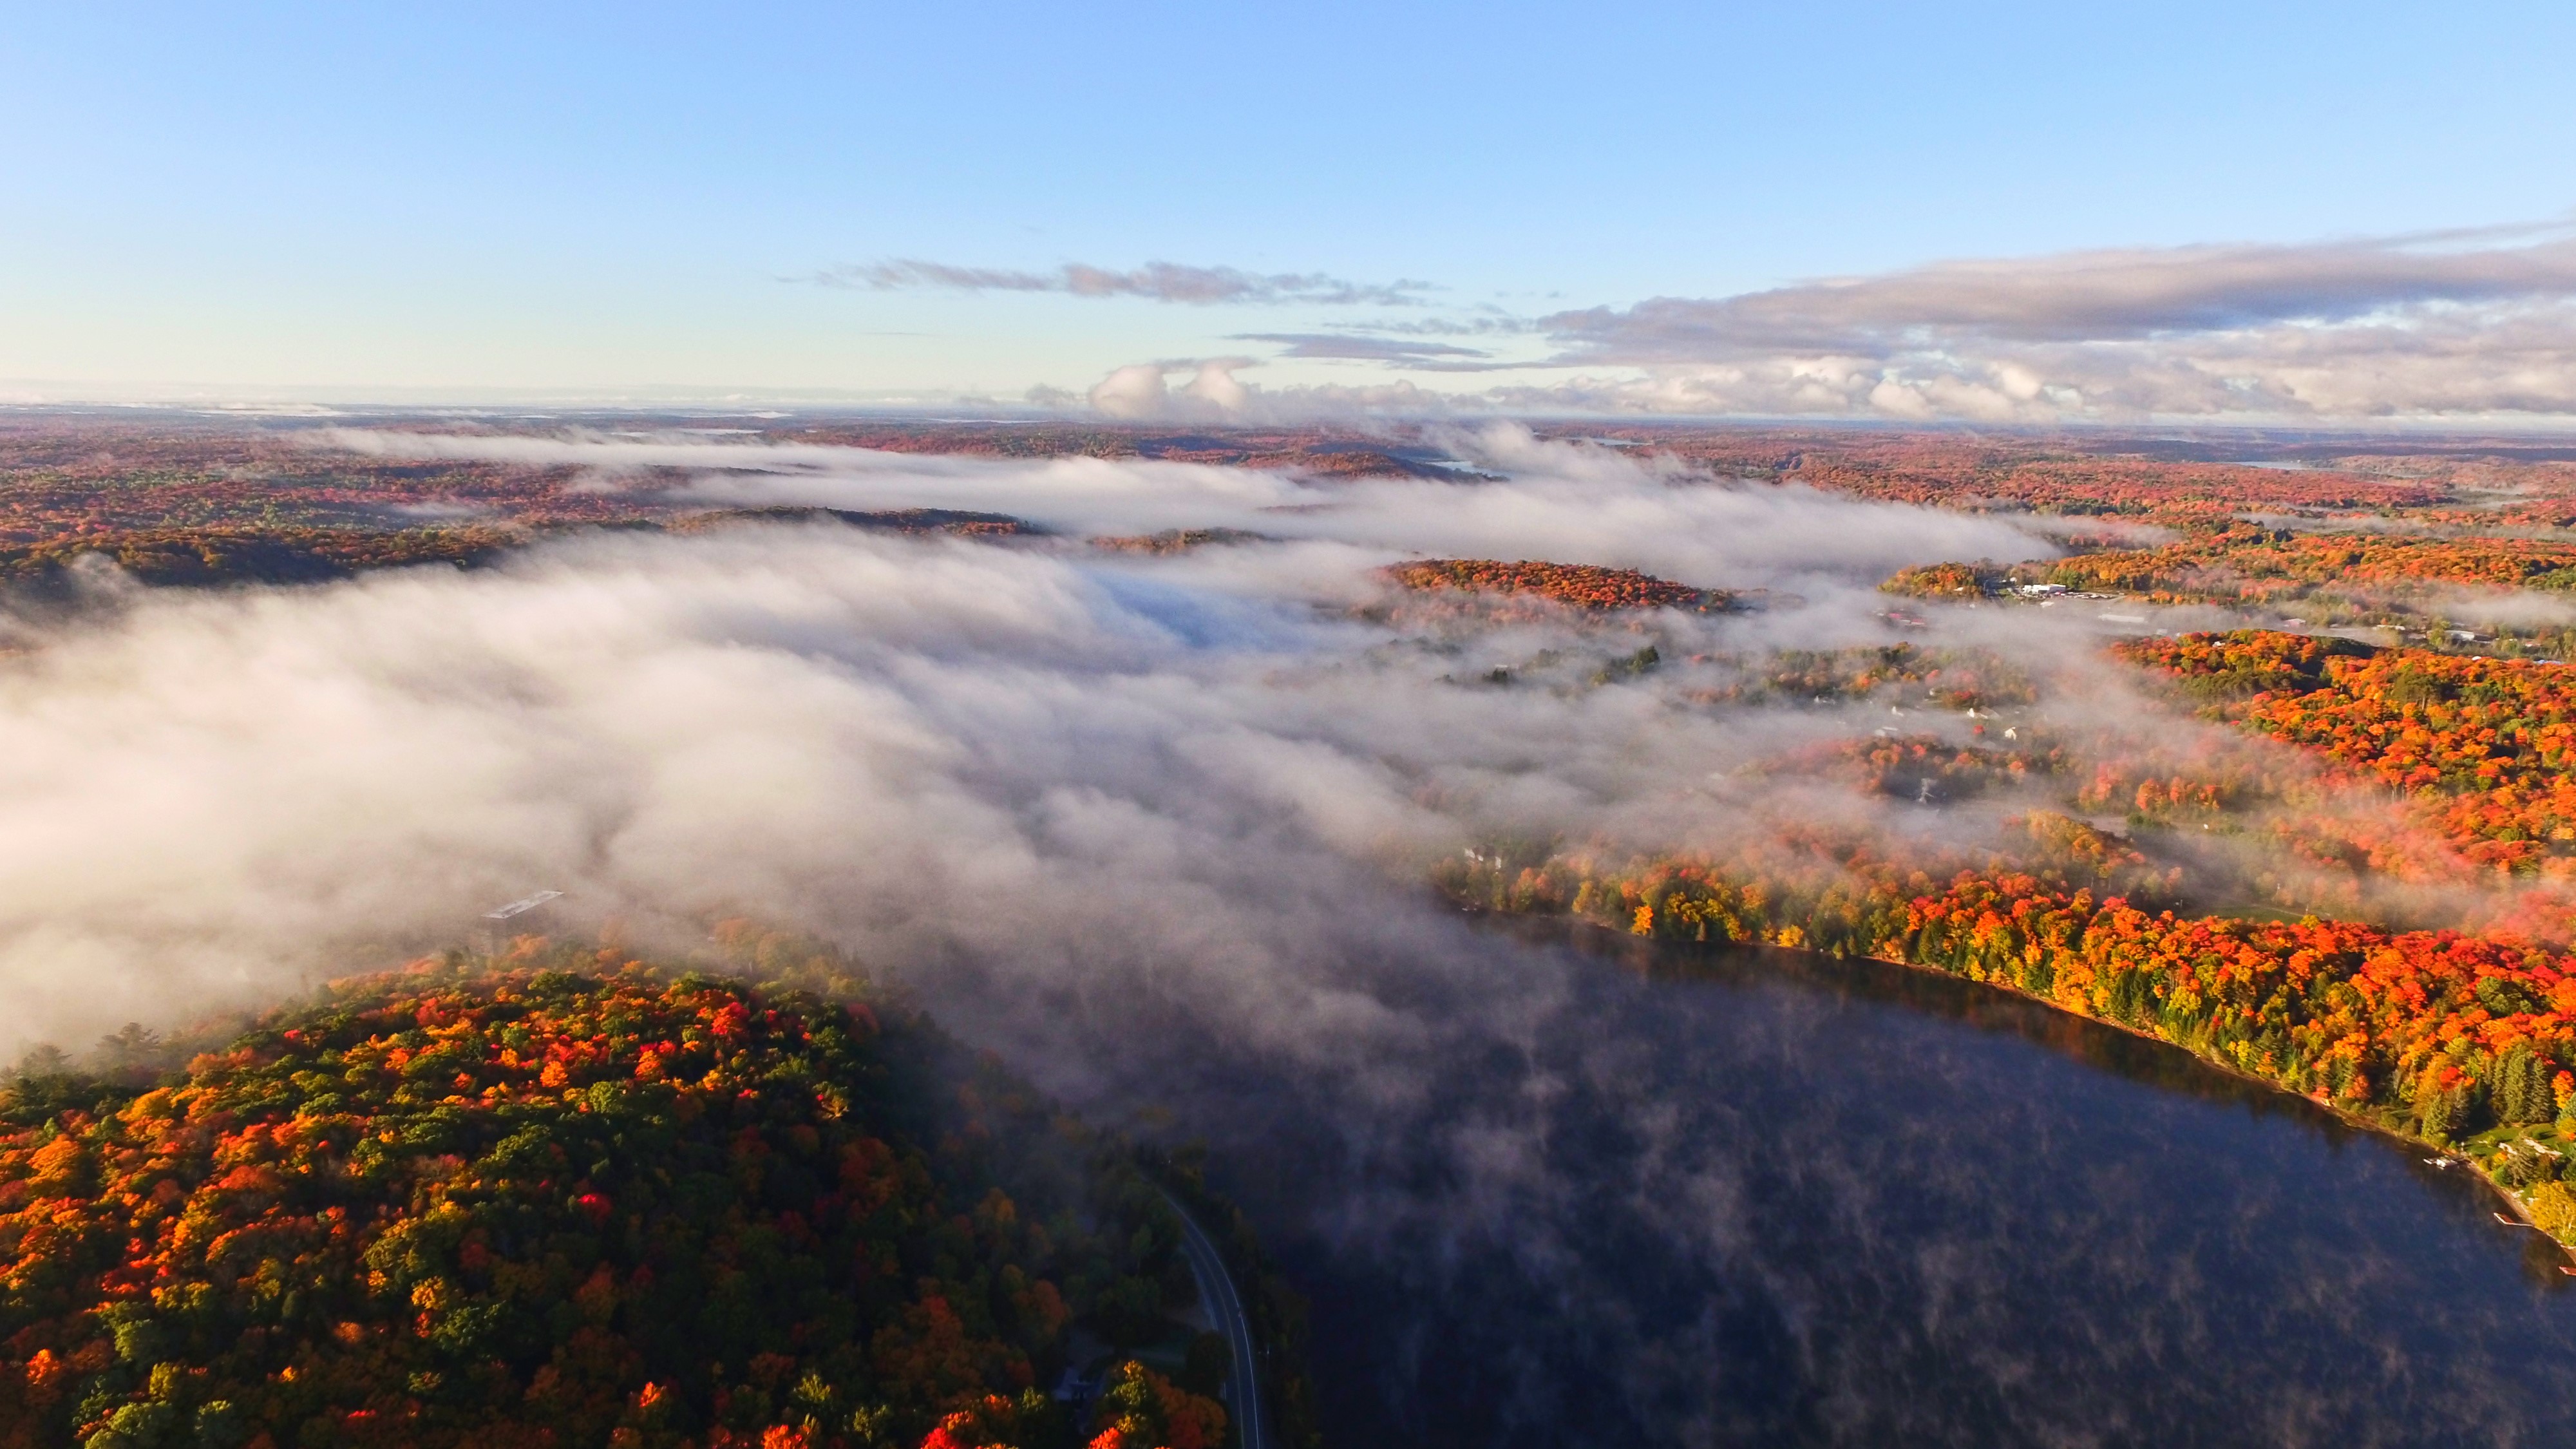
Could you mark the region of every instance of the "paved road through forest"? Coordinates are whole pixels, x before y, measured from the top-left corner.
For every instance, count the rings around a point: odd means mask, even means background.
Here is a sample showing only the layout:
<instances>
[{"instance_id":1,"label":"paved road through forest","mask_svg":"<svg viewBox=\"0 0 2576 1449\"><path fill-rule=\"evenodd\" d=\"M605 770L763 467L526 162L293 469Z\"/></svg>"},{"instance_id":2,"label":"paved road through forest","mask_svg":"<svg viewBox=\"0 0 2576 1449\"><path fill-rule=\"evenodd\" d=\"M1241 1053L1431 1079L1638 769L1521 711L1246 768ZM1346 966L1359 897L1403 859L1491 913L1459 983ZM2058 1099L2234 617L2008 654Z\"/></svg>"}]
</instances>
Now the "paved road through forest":
<instances>
[{"instance_id":1,"label":"paved road through forest","mask_svg":"<svg viewBox=\"0 0 2576 1449\"><path fill-rule=\"evenodd\" d=\"M1244 1308L1220 1254L1181 1201L1164 1194L1182 1224L1184 1250L1200 1296L1208 1306L1228 1346L1230 1359L1226 1388L1228 1412L1239 1428L1239 1449L1270 1449L1254 1354L1254 1343Z\"/></svg>"}]
</instances>

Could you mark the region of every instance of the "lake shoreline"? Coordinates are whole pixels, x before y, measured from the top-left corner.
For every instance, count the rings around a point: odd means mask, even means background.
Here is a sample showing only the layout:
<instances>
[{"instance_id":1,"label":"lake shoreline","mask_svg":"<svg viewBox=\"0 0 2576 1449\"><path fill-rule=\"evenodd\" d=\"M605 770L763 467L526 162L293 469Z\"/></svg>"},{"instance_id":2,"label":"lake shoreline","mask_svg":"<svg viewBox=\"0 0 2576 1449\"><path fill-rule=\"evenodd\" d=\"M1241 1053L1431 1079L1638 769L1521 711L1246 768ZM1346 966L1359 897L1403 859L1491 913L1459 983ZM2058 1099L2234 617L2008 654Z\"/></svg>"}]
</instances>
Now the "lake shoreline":
<instances>
[{"instance_id":1,"label":"lake shoreline","mask_svg":"<svg viewBox=\"0 0 2576 1449\"><path fill-rule=\"evenodd\" d=\"M1706 952L1781 951L1836 962L1866 961L1926 977L1989 990L2010 999L2031 1003L2063 1018L2107 1028L2126 1037L2174 1051L2195 1064L2227 1078L2261 1088L2271 1098L2302 1103L2353 1129L2419 1151L2431 1151L2461 1167L2522 1228L2539 1235L2553 1247L2561 1272L2576 1277L2576 1245L2565 1242L2533 1222L2522 1200L2465 1156L2215 1058L2173 1040L2121 1022L2070 1009L2062 1003L2001 981L1982 981L1935 966L1876 954L1851 955L1763 942L1684 942L1638 937L1612 926L1567 912L1526 914L1448 900L1465 915L1501 923L1563 925L1597 945L1617 945L1624 952L1662 953L1695 947Z\"/></svg>"}]
</instances>

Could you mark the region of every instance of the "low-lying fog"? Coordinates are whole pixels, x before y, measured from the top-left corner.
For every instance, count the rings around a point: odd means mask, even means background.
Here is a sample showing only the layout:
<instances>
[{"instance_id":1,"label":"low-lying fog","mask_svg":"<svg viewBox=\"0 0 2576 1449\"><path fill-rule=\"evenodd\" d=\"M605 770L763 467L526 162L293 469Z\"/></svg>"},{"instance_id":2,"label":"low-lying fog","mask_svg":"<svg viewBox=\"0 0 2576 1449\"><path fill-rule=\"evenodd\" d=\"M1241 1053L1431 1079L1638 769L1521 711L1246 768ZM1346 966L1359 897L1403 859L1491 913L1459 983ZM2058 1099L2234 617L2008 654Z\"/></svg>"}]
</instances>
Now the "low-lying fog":
<instances>
[{"instance_id":1,"label":"low-lying fog","mask_svg":"<svg viewBox=\"0 0 2576 1449\"><path fill-rule=\"evenodd\" d=\"M2078 1391L2110 1372L2194 1372L2192 1346L2090 1359L2056 1378L1975 1356L2020 1299L2061 1282L2014 1279L1992 1234L1906 1236L1901 1176L1950 1160L1942 1125L1875 1098L1866 1072L1823 1115L1765 1105L1741 1085L1821 1018L1732 1014L1693 1040L1663 1040L1682 1018L1601 1000L1603 966L1466 928L1420 885L1429 862L1498 836L1723 845L1779 802L1749 762L1890 722L1834 708L1726 709L1689 697L1730 654L1898 640L1870 586L1908 563L2049 556L2055 546L1997 520L1660 474L1613 454L1500 431L1457 442L1496 482L1315 484L1227 469L1082 460L1020 464L677 441L342 435L341 445L581 464L605 487L669 487L710 502L995 510L1051 525L1058 538L994 543L884 536L831 524L749 523L691 535L604 533L556 540L481 571L407 570L325 587L185 594L94 579L82 607L17 615L0 679L0 977L11 995L0 1052L279 999L308 981L466 939L482 910L540 887L567 892L545 924L689 941L716 915L747 914L842 941L1080 1111L1209 1140L1225 1181L1279 1184L1284 1160L1314 1169L1255 1205L1267 1228L1341 1262L1405 1263L1324 1315L1383 1291L1384 1394L1361 1399L1342 1359L1341 1418L1400 1427L1433 1343L1487 1334L1486 1442L1686 1442L1940 1430L1969 1419L1871 1396L1870 1337L1842 1277L1764 1268L1785 1202L1829 1216L1915 1267L1887 1269L1913 1361L1972 1364L1958 1388L2006 1437L2082 1443L2081 1417L2013 1408L2033 1384ZM1778 590L1770 612L1610 626L1358 615L1387 592L1375 569L1414 552L1632 566L1705 587ZM2093 619L1990 609L1945 623L1945 642L1990 642L2048 670L2092 670ZM1699 1356L1734 1352L1737 1308L1807 1407L1781 1418ZM1088 549L1086 534L1214 526L1256 530L1274 540L1151 558ZM1768 1196L1747 1164L1849 1140L1849 1160L1801 1168L1792 1197ZM1872 804L1852 794L1799 808L1882 811L1904 829L1978 831L1985 817ZM1713 1318L1615 1276L1621 1260L1710 1286ZM1585 669L1652 640L1672 668L1595 687ZM1442 1318L1465 1273L1528 1323ZM1939 1046L1928 1060L1952 1113L1978 1092ZM2108 673L2063 710L2130 711ZM1981 1179L1972 1162L1922 1190L1955 1198ZM2425 1401L2490 1403L2486 1377ZM2131 1295L2149 1303L2185 1290L2152 1273ZM1850 1135L1877 1131L1916 1144L1890 1157ZM2123 1260L2170 1250L2147 1235L2115 1245ZM1592 1231L1641 1234L1615 1262ZM1553 1375L1612 1374L1569 1399ZM1554 656L1523 685L1479 681ZM1693 1042L1733 1064L1693 1075ZM2394 1352L2346 1322L2355 1355ZM2114 1171L2104 1193L2153 1190Z\"/></svg>"},{"instance_id":2,"label":"low-lying fog","mask_svg":"<svg viewBox=\"0 0 2576 1449\"><path fill-rule=\"evenodd\" d=\"M713 912L747 912L832 933L895 965L956 948L1096 975L1107 956L1147 964L1171 989L1240 1004L1247 1028L1287 1043L1320 1024L1338 1041L1369 1003L1307 990L1276 958L1324 951L1362 885L1409 890L1425 860L1485 833L1617 830L1655 841L1727 829L1729 808L1699 784L1821 725L1813 719L1676 707L1666 689L1476 689L1446 683L1558 649L1579 658L1639 648L1645 636L1526 625L1426 639L1351 619L1348 606L1385 591L1373 570L1412 549L1646 566L1699 585L1795 589L1805 604L1754 617L1662 622L1668 653L1889 638L1866 588L1892 567L1933 557L2046 553L2003 524L1906 508L1665 478L1601 450L1540 444L1506 430L1477 461L1516 470L1511 483L1317 485L1199 466L901 459L836 449L368 435L362 443L706 470L656 482L731 500L1006 510L1067 531L1065 539L1010 545L884 537L832 525L746 525L688 537L606 534L555 541L480 573L414 569L321 588L183 594L99 585L89 609L21 620L0 686L0 964L16 1000L0 1049L269 996L316 972L458 936L481 909L540 887L568 892L557 921L690 930ZM1086 530L1214 524L1295 537L1158 559L1098 554L1078 542Z\"/></svg>"}]
</instances>

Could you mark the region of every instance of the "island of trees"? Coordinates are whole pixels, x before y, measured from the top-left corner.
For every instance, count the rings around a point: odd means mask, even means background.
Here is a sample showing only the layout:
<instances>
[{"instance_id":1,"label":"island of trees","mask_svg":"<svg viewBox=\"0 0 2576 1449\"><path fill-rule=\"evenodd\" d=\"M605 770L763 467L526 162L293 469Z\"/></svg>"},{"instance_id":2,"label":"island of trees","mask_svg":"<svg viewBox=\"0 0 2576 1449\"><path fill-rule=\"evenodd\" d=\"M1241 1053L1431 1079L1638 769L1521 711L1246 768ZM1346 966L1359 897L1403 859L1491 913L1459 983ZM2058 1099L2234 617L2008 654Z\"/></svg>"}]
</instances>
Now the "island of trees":
<instances>
[{"instance_id":1,"label":"island of trees","mask_svg":"<svg viewBox=\"0 0 2576 1449\"><path fill-rule=\"evenodd\" d=\"M1700 612L1723 612L1734 606L1735 596L1724 591L1695 588L1628 569L1528 560L1509 562L1481 559L1426 559L1397 564L1385 570L1388 578L1404 589L1420 593L1536 599L1590 612L1666 608Z\"/></svg>"}]
</instances>

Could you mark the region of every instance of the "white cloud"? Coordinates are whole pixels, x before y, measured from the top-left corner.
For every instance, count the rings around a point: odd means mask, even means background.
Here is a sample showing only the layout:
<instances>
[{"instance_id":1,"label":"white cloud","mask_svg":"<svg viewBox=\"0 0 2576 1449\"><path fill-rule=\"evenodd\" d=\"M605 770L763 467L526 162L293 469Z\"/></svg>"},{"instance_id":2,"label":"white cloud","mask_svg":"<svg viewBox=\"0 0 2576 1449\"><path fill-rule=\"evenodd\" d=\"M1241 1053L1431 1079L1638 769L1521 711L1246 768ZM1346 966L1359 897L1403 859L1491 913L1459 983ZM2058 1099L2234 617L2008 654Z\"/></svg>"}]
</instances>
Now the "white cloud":
<instances>
[{"instance_id":1,"label":"white cloud","mask_svg":"<svg viewBox=\"0 0 2576 1449\"><path fill-rule=\"evenodd\" d=\"M2259 422L2431 419L2576 420L2576 244L2562 227L2290 245L2214 245L1949 261L1867 277L1824 279L1720 298L1656 297L1628 306L1568 310L1520 324L1553 347L1547 355L1498 360L1463 348L1427 350L1422 326L1361 328L1325 333L1246 334L1282 345L1282 358L1340 360L1420 373L1535 372L1549 379L1443 391L1298 386L1255 391L1237 411L1245 420L1278 421L1349 414L1600 413L1841 417L2024 424L2164 418Z\"/></svg>"},{"instance_id":2,"label":"white cloud","mask_svg":"<svg viewBox=\"0 0 2576 1449\"><path fill-rule=\"evenodd\" d=\"M1157 364L1135 364L1115 369L1088 392L1087 400L1093 409L1108 417L1126 419L1158 417L1168 404L1169 397L1164 378L1164 368Z\"/></svg>"},{"instance_id":3,"label":"white cloud","mask_svg":"<svg viewBox=\"0 0 2576 1449\"><path fill-rule=\"evenodd\" d=\"M1091 389L1086 397L1091 409L1105 416L1125 420L1222 422L1241 418L1251 408L1252 391L1232 375L1235 369L1247 365L1247 358L1222 358L1197 362L1191 380L1176 391L1167 388L1166 375L1174 366L1160 363L1133 364L1115 369Z\"/></svg>"},{"instance_id":4,"label":"white cloud","mask_svg":"<svg viewBox=\"0 0 2576 1449\"><path fill-rule=\"evenodd\" d=\"M1495 394L1502 405L1654 412L1829 414L2005 423L2163 416L2318 419L2576 415L2576 240L2475 247L2402 238L2291 246L2206 246L1948 262L1873 277L1823 280L1719 299L1655 298L1632 306L1557 313L1539 324L1559 346L1556 363L1593 370L1585 379Z\"/></svg>"},{"instance_id":5,"label":"white cloud","mask_svg":"<svg viewBox=\"0 0 2576 1449\"><path fill-rule=\"evenodd\" d=\"M2431 304L2481 305L2576 297L2576 241L2553 241L2518 247L2430 248L2395 239L2292 246L2208 246L2075 252L2032 258L1951 261L1872 277L1829 279L1719 299L1656 298L1625 309L1593 308L1542 319L1549 331L1586 355L1634 361L1696 361L1737 349L1764 355L1842 351L1878 354L1930 336L1975 336L2029 342L2089 342L2158 336L2226 333L2283 322L2335 323Z\"/></svg>"}]
</instances>

